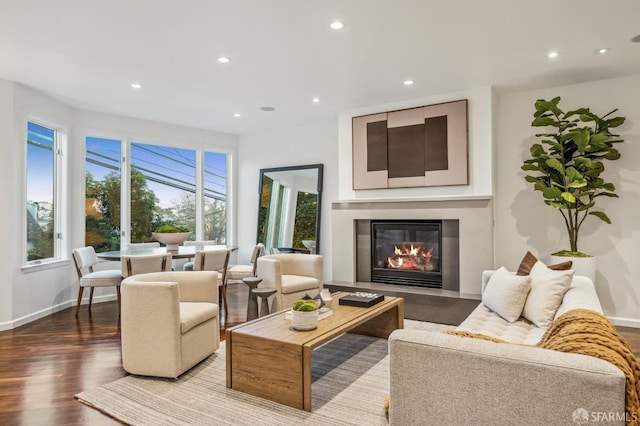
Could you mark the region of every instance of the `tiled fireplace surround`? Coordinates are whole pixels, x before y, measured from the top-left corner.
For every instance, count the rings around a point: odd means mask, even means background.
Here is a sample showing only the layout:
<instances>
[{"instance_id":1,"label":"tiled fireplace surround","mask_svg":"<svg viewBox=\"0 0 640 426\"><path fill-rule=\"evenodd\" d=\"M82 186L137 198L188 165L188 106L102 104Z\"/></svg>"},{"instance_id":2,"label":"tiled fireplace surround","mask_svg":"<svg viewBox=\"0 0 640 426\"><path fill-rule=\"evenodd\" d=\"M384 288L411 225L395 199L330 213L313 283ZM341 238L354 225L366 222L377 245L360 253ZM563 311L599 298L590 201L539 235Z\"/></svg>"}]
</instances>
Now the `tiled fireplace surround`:
<instances>
[{"instance_id":1,"label":"tiled fireplace surround","mask_svg":"<svg viewBox=\"0 0 640 426\"><path fill-rule=\"evenodd\" d=\"M488 196L464 196L455 198L405 199L360 199L336 201L332 203L332 245L333 283L346 286L364 286L356 281L357 273L357 225L360 221L377 219L392 220L457 220L459 224L459 291L435 289L406 289L417 293L476 299L480 293L482 271L491 267L493 263L493 224L492 199Z\"/></svg>"}]
</instances>

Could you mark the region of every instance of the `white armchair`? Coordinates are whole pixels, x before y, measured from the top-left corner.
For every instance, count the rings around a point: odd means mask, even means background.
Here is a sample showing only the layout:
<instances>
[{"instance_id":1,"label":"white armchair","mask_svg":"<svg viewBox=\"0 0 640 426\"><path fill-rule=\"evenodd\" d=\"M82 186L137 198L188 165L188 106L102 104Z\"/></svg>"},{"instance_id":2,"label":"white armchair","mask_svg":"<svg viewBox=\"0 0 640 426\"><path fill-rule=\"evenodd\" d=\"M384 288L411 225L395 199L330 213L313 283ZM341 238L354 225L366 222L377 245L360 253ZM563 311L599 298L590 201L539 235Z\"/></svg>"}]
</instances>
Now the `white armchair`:
<instances>
[{"instance_id":1,"label":"white armchair","mask_svg":"<svg viewBox=\"0 0 640 426\"><path fill-rule=\"evenodd\" d=\"M271 313L288 307L307 293L312 297L321 292L323 287L323 280L322 271L323 259L321 255L298 254L276 254L259 257L257 261L257 276L262 279L259 288L275 288L276 292L273 297Z\"/></svg>"},{"instance_id":2,"label":"white armchair","mask_svg":"<svg viewBox=\"0 0 640 426\"><path fill-rule=\"evenodd\" d=\"M141 375L175 378L209 356L219 348L219 332L218 275L216 271L181 271L140 274L124 279L121 286L122 300L121 325L121 336L123 368L129 373Z\"/></svg>"}]
</instances>

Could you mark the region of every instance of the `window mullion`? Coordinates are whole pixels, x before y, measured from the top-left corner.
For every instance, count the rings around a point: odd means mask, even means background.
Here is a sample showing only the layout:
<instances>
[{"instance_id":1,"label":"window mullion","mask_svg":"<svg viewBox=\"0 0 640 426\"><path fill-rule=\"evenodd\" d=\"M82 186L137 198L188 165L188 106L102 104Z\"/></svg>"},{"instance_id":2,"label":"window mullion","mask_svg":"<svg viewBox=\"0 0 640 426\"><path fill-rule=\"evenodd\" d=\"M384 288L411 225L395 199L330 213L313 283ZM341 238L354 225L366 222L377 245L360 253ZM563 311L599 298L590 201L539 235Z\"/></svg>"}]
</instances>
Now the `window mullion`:
<instances>
[{"instance_id":1,"label":"window mullion","mask_svg":"<svg viewBox=\"0 0 640 426\"><path fill-rule=\"evenodd\" d=\"M203 240L204 239L204 153L201 149L196 152L196 180L195 197L196 231L196 240Z\"/></svg>"},{"instance_id":2,"label":"window mullion","mask_svg":"<svg viewBox=\"0 0 640 426\"><path fill-rule=\"evenodd\" d=\"M56 129L54 147L55 151L54 174L54 231L54 258L61 258L65 252L67 238L66 205L65 195L66 193L66 160L65 156L66 148L66 134L60 129Z\"/></svg>"},{"instance_id":3,"label":"window mullion","mask_svg":"<svg viewBox=\"0 0 640 426\"><path fill-rule=\"evenodd\" d=\"M125 138L122 142L121 175L121 212L121 249L126 248L131 241L131 196L130 192L131 184L131 141Z\"/></svg>"}]
</instances>

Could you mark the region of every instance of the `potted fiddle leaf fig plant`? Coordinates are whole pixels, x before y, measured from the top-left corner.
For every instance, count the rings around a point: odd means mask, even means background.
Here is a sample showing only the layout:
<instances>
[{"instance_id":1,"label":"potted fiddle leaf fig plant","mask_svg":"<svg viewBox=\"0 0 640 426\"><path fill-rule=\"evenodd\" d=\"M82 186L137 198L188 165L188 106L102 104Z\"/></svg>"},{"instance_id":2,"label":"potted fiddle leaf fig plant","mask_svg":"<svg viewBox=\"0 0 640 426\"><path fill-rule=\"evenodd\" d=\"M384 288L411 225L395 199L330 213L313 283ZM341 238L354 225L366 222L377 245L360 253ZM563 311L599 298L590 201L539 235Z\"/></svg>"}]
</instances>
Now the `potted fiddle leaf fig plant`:
<instances>
[{"instance_id":1,"label":"potted fiddle leaf fig plant","mask_svg":"<svg viewBox=\"0 0 640 426\"><path fill-rule=\"evenodd\" d=\"M609 130L624 124L625 117L613 116L617 109L599 117L588 108L580 108L565 112L559 106L560 96L547 101L539 98L535 103L534 119L531 126L553 129L549 131L535 135L542 139L530 147L530 158L525 160L521 168L528 173L525 177L526 181L533 184L534 190L540 191L546 205L556 209L562 215L569 238L569 249L553 254L557 256L568 256L576 258L590 256L580 252L578 246L580 229L587 217L595 217L608 224L612 223L609 217L601 208L596 209L597 201L603 197L618 197L614 184L604 179L605 163L619 159L621 154L614 146L624 141Z\"/></svg>"}]
</instances>

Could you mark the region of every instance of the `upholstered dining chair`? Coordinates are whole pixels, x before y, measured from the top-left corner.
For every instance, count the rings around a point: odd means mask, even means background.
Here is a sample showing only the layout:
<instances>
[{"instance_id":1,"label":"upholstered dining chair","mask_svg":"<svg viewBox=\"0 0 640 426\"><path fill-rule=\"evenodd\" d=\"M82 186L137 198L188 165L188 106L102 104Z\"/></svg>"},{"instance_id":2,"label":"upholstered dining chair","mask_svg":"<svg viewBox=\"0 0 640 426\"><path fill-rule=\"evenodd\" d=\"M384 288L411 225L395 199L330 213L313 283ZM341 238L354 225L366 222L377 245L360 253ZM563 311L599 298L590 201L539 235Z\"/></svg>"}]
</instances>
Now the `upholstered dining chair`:
<instances>
[{"instance_id":1,"label":"upholstered dining chair","mask_svg":"<svg viewBox=\"0 0 640 426\"><path fill-rule=\"evenodd\" d=\"M171 271L172 260L172 256L169 252L165 254L149 255L143 255L139 256L133 255L125 255L121 256L121 273L123 277L127 277L140 274L155 272L160 272Z\"/></svg>"},{"instance_id":2,"label":"upholstered dining chair","mask_svg":"<svg viewBox=\"0 0 640 426\"><path fill-rule=\"evenodd\" d=\"M276 254L259 257L257 261L257 277L263 279L257 288L275 288L276 292L273 297L271 313L291 306L296 301L306 294L313 297L323 290L323 257L318 255L290 253L288 254Z\"/></svg>"},{"instance_id":3,"label":"upholstered dining chair","mask_svg":"<svg viewBox=\"0 0 640 426\"><path fill-rule=\"evenodd\" d=\"M209 245L218 245L217 241L211 240L194 240L192 241L188 240L183 243L184 246L196 246L196 250L197 248L203 249L204 246ZM184 262L182 269L185 271L193 271L193 261L191 260L185 263Z\"/></svg>"},{"instance_id":4,"label":"upholstered dining chair","mask_svg":"<svg viewBox=\"0 0 640 426\"><path fill-rule=\"evenodd\" d=\"M91 312L93 295L95 287L101 287L116 286L119 313L120 311L120 286L123 278L120 270L106 270L94 271L93 267L100 262L92 246L88 246L83 248L73 249L72 254L79 280L79 290L76 311L75 315L78 315L82 299L84 288L90 287L89 304L88 308Z\"/></svg>"},{"instance_id":5,"label":"upholstered dining chair","mask_svg":"<svg viewBox=\"0 0 640 426\"><path fill-rule=\"evenodd\" d=\"M232 281L240 281L244 278L256 276L257 260L260 256L264 255L265 247L263 243L259 243L253 248L250 260L250 265L243 264L233 265L228 268L227 275L227 282Z\"/></svg>"},{"instance_id":6,"label":"upholstered dining chair","mask_svg":"<svg viewBox=\"0 0 640 426\"><path fill-rule=\"evenodd\" d=\"M193 268L194 271L218 271L218 277L219 297L224 305L225 317L225 323L228 318L228 307L226 291L227 268L231 251L230 249L213 249L209 250L196 250Z\"/></svg>"},{"instance_id":7,"label":"upholstered dining chair","mask_svg":"<svg viewBox=\"0 0 640 426\"><path fill-rule=\"evenodd\" d=\"M159 242L147 242L145 243L130 243L127 245L127 249L140 249L153 248L157 248L161 247Z\"/></svg>"},{"instance_id":8,"label":"upholstered dining chair","mask_svg":"<svg viewBox=\"0 0 640 426\"><path fill-rule=\"evenodd\" d=\"M218 287L210 284L218 280L218 273L213 271L185 272L184 271L140 274L126 278L122 283L121 341L123 368L131 374L175 378L206 358L219 348L219 320Z\"/></svg>"}]
</instances>

